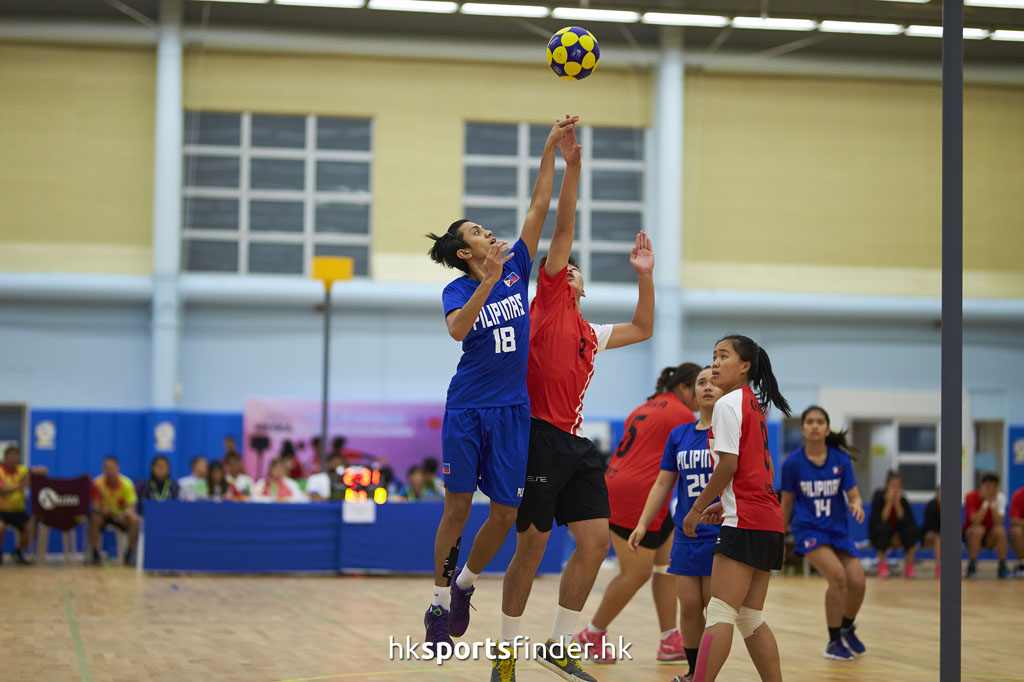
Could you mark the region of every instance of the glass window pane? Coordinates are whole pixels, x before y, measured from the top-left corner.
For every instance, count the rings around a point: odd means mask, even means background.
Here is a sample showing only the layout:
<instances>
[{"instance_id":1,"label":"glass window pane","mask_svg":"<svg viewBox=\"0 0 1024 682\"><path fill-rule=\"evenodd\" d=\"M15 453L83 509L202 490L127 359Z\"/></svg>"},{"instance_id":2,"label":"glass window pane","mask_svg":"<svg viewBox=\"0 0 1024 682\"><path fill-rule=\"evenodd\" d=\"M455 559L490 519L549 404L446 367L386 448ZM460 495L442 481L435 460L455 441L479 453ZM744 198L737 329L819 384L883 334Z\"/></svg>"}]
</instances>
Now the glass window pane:
<instances>
[{"instance_id":1,"label":"glass window pane","mask_svg":"<svg viewBox=\"0 0 1024 682\"><path fill-rule=\"evenodd\" d=\"M367 119L320 117L317 121L317 149L327 150L370 151L371 147L371 121Z\"/></svg>"},{"instance_id":2,"label":"glass window pane","mask_svg":"<svg viewBox=\"0 0 1024 682\"><path fill-rule=\"evenodd\" d=\"M937 428L932 425L923 426L901 425L898 431L898 450L903 453L934 453L938 451L937 444Z\"/></svg>"},{"instance_id":3,"label":"glass window pane","mask_svg":"<svg viewBox=\"0 0 1024 682\"><path fill-rule=\"evenodd\" d=\"M529 155L532 157L541 157L543 153L544 147L551 130L551 125L531 125L529 129Z\"/></svg>"},{"instance_id":4,"label":"glass window pane","mask_svg":"<svg viewBox=\"0 0 1024 682\"><path fill-rule=\"evenodd\" d=\"M238 188L240 181L240 161L238 157L231 156L185 155L183 167L184 176L183 183L188 186L203 187Z\"/></svg>"},{"instance_id":5,"label":"glass window pane","mask_svg":"<svg viewBox=\"0 0 1024 682\"><path fill-rule=\"evenodd\" d=\"M353 162L317 161L316 170L316 187L318 191L338 191L351 192L370 191L370 163Z\"/></svg>"},{"instance_id":6,"label":"glass window pane","mask_svg":"<svg viewBox=\"0 0 1024 682\"><path fill-rule=\"evenodd\" d=\"M553 235L556 222L557 212L557 208L553 205L549 210L542 230L541 239L550 239ZM581 214L578 210L576 214L574 226L576 239L579 238L581 227Z\"/></svg>"},{"instance_id":7,"label":"glass window pane","mask_svg":"<svg viewBox=\"0 0 1024 682\"><path fill-rule=\"evenodd\" d=\"M593 211L591 225L591 235L594 240L633 242L637 233L643 229L643 216L642 212L624 211Z\"/></svg>"},{"instance_id":8,"label":"glass window pane","mask_svg":"<svg viewBox=\"0 0 1024 682\"><path fill-rule=\"evenodd\" d=\"M465 136L466 154L478 154L516 156L518 152L517 145L517 125L471 123L466 123Z\"/></svg>"},{"instance_id":9,"label":"glass window pane","mask_svg":"<svg viewBox=\"0 0 1024 682\"><path fill-rule=\"evenodd\" d=\"M592 188L591 199L598 201L643 201L643 176L641 172L630 171L592 170Z\"/></svg>"},{"instance_id":10,"label":"glass window pane","mask_svg":"<svg viewBox=\"0 0 1024 682\"><path fill-rule=\"evenodd\" d=\"M254 189L304 190L304 160L253 158L250 163L250 186Z\"/></svg>"},{"instance_id":11,"label":"glass window pane","mask_svg":"<svg viewBox=\"0 0 1024 682\"><path fill-rule=\"evenodd\" d=\"M645 157L643 153L644 143L644 129L614 128L599 128L595 127L592 131L592 154L595 159L606 159L641 160Z\"/></svg>"},{"instance_id":12,"label":"glass window pane","mask_svg":"<svg viewBox=\"0 0 1024 682\"><path fill-rule=\"evenodd\" d=\"M552 203L555 203L560 195L560 191L565 170L564 167L555 166L552 187ZM528 191L532 192L539 172L539 168L530 168L528 179Z\"/></svg>"},{"instance_id":13,"label":"glass window pane","mask_svg":"<svg viewBox=\"0 0 1024 682\"><path fill-rule=\"evenodd\" d=\"M315 231L322 233L353 234L369 234L369 204L333 203L319 202L316 207Z\"/></svg>"},{"instance_id":14,"label":"glass window pane","mask_svg":"<svg viewBox=\"0 0 1024 682\"><path fill-rule=\"evenodd\" d=\"M237 230L239 223L239 201L235 199L221 199L190 197L185 197L183 201L183 219L185 228L194 229L210 229Z\"/></svg>"},{"instance_id":15,"label":"glass window pane","mask_svg":"<svg viewBox=\"0 0 1024 682\"><path fill-rule=\"evenodd\" d=\"M267 201L250 201L250 212L249 223L251 231L303 232L303 202Z\"/></svg>"},{"instance_id":16,"label":"glass window pane","mask_svg":"<svg viewBox=\"0 0 1024 682\"><path fill-rule=\"evenodd\" d=\"M318 256L337 256L350 257L354 259L354 276L368 276L369 254L369 247L365 246L325 244L316 244L314 253Z\"/></svg>"},{"instance_id":17,"label":"glass window pane","mask_svg":"<svg viewBox=\"0 0 1024 682\"><path fill-rule=\"evenodd\" d=\"M185 270L195 272L238 272L238 242L230 241L216 241L185 239L183 243L183 264Z\"/></svg>"},{"instance_id":18,"label":"glass window pane","mask_svg":"<svg viewBox=\"0 0 1024 682\"><path fill-rule=\"evenodd\" d=\"M481 225L485 228L492 231L496 236L506 240L514 240L520 227L517 217L517 212L515 208L471 206L473 207L464 207L464 217Z\"/></svg>"},{"instance_id":19,"label":"glass window pane","mask_svg":"<svg viewBox=\"0 0 1024 682\"><path fill-rule=\"evenodd\" d=\"M305 129L306 119L302 116L258 115L254 114L251 118L251 143L253 147L293 148L300 149L305 148Z\"/></svg>"},{"instance_id":20,"label":"glass window pane","mask_svg":"<svg viewBox=\"0 0 1024 682\"><path fill-rule=\"evenodd\" d=\"M936 485L936 465L928 464L903 464L898 468L902 476L903 486L904 490L933 491Z\"/></svg>"},{"instance_id":21,"label":"glass window pane","mask_svg":"<svg viewBox=\"0 0 1024 682\"><path fill-rule=\"evenodd\" d=\"M635 283L637 279L636 272L629 263L630 253L626 252L607 253L603 252L591 252L591 265L590 280L596 282Z\"/></svg>"},{"instance_id":22,"label":"glass window pane","mask_svg":"<svg viewBox=\"0 0 1024 682\"><path fill-rule=\"evenodd\" d=\"M250 273L277 274L303 274L303 248L301 244L285 244L249 243L249 265L248 269Z\"/></svg>"},{"instance_id":23,"label":"glass window pane","mask_svg":"<svg viewBox=\"0 0 1024 682\"><path fill-rule=\"evenodd\" d=\"M517 169L513 167L467 166L465 170L465 194L471 196L488 196L513 197L517 195Z\"/></svg>"},{"instance_id":24,"label":"glass window pane","mask_svg":"<svg viewBox=\"0 0 1024 682\"><path fill-rule=\"evenodd\" d=\"M241 115L229 113L197 112L185 112L184 121L184 136L185 144L199 144L212 145L239 146L241 138Z\"/></svg>"}]
</instances>

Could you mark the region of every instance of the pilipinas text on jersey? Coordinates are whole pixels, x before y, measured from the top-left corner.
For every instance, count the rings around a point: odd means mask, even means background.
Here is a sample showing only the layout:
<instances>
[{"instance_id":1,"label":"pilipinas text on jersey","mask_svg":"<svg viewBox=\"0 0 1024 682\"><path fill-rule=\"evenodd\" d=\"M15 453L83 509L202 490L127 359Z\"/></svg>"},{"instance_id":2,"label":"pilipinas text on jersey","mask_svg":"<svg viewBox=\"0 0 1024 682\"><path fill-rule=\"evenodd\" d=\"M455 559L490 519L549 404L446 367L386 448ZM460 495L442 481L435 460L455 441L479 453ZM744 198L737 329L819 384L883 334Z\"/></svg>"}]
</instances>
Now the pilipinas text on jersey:
<instances>
[{"instance_id":1,"label":"pilipinas text on jersey","mask_svg":"<svg viewBox=\"0 0 1024 682\"><path fill-rule=\"evenodd\" d=\"M794 500L791 524L795 529L820 530L846 535L849 531L849 513L844 492L857 485L849 456L837 449L829 447L824 464L819 467L809 460L803 448L796 450L785 459L782 469L782 491L794 494Z\"/></svg>"},{"instance_id":2,"label":"pilipinas text on jersey","mask_svg":"<svg viewBox=\"0 0 1024 682\"><path fill-rule=\"evenodd\" d=\"M710 479L713 471L712 459L708 445L708 430L696 430L697 421L675 427L671 432L667 440L660 468L665 471L673 471L678 473L677 491L677 501L674 516L674 522L677 527L681 527L686 516ZM720 529L718 525L698 524L695 538L686 536L687 540L697 541L718 536Z\"/></svg>"},{"instance_id":3,"label":"pilipinas text on jersey","mask_svg":"<svg viewBox=\"0 0 1024 682\"><path fill-rule=\"evenodd\" d=\"M512 257L504 264L501 278L493 287L472 328L462 342L462 356L448 389L447 406L454 408L497 407L528 403L526 380L529 342L528 283L532 262L527 247L520 239L511 246ZM445 316L465 305L481 283L464 275L446 286L442 296Z\"/></svg>"}]
</instances>

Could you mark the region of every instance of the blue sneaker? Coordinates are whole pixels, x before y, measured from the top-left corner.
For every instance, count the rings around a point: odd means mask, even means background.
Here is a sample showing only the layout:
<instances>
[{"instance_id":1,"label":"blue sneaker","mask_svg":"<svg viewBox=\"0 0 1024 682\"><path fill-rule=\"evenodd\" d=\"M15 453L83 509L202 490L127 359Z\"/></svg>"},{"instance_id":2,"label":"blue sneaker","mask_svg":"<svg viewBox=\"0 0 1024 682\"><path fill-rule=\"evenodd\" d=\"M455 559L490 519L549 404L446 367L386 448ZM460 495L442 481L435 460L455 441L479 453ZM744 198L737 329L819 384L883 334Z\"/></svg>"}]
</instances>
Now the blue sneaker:
<instances>
[{"instance_id":1,"label":"blue sneaker","mask_svg":"<svg viewBox=\"0 0 1024 682\"><path fill-rule=\"evenodd\" d=\"M1004 561L1000 561L998 566L997 573L997 577L1000 579L1005 579L1011 577L1011 573Z\"/></svg>"},{"instance_id":2,"label":"blue sneaker","mask_svg":"<svg viewBox=\"0 0 1024 682\"><path fill-rule=\"evenodd\" d=\"M840 661L853 661L855 658L854 654L843 644L842 638L829 642L823 656L828 659Z\"/></svg>"},{"instance_id":3,"label":"blue sneaker","mask_svg":"<svg viewBox=\"0 0 1024 682\"><path fill-rule=\"evenodd\" d=\"M866 651L866 647L855 634L855 625L841 630L842 639L845 643L850 652L857 656L864 654Z\"/></svg>"},{"instance_id":4,"label":"blue sneaker","mask_svg":"<svg viewBox=\"0 0 1024 682\"><path fill-rule=\"evenodd\" d=\"M424 623L426 630L425 642L436 645L443 642L446 642L453 647L453 642L449 634L449 611L441 606L436 604L432 604L425 613L424 619Z\"/></svg>"},{"instance_id":5,"label":"blue sneaker","mask_svg":"<svg viewBox=\"0 0 1024 682\"><path fill-rule=\"evenodd\" d=\"M974 578L977 572L977 568L976 561L972 560L968 563L965 575L965 578Z\"/></svg>"},{"instance_id":6,"label":"blue sneaker","mask_svg":"<svg viewBox=\"0 0 1024 682\"><path fill-rule=\"evenodd\" d=\"M455 570L451 585L451 606L449 626L449 631L452 636L459 637L463 635L468 628L470 617L470 600L475 591L475 585L464 591L457 586L457 579L462 569Z\"/></svg>"}]
</instances>

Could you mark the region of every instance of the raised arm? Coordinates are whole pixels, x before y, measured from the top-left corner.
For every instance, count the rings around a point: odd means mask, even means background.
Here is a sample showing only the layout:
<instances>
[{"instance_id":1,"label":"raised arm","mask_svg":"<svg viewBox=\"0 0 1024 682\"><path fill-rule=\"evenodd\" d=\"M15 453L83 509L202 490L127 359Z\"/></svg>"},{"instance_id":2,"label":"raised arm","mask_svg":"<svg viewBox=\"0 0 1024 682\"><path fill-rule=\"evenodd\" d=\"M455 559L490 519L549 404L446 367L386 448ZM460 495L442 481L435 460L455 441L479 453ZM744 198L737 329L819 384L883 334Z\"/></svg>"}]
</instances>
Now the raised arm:
<instances>
[{"instance_id":1,"label":"raised arm","mask_svg":"<svg viewBox=\"0 0 1024 682\"><path fill-rule=\"evenodd\" d=\"M506 241L498 241L491 245L485 263L485 276L478 286L473 294L463 307L450 311L446 318L449 333L454 340L461 342L471 330L493 287L501 278L503 264L512 257Z\"/></svg>"},{"instance_id":2,"label":"raised arm","mask_svg":"<svg viewBox=\"0 0 1024 682\"><path fill-rule=\"evenodd\" d=\"M555 122L546 141L537 178L532 192L530 206L522 229L521 238L528 249L531 261L536 253L541 232L549 209L554 173L554 158L555 152L568 128L574 127L578 117L568 117L563 120Z\"/></svg>"},{"instance_id":3,"label":"raised arm","mask_svg":"<svg viewBox=\"0 0 1024 682\"><path fill-rule=\"evenodd\" d=\"M654 291L653 278L654 258L652 241L644 231L637 234L635 245L630 256L630 264L638 274L638 300L631 323L615 324L607 346L610 349L645 341L652 336L654 323Z\"/></svg>"},{"instance_id":4,"label":"raised arm","mask_svg":"<svg viewBox=\"0 0 1024 682\"><path fill-rule=\"evenodd\" d=\"M580 146L577 142L574 126L565 133L559 146L566 163L566 169L563 178L558 202L555 227L544 268L547 275L554 276L567 266L573 245L578 186L581 168Z\"/></svg>"}]
</instances>

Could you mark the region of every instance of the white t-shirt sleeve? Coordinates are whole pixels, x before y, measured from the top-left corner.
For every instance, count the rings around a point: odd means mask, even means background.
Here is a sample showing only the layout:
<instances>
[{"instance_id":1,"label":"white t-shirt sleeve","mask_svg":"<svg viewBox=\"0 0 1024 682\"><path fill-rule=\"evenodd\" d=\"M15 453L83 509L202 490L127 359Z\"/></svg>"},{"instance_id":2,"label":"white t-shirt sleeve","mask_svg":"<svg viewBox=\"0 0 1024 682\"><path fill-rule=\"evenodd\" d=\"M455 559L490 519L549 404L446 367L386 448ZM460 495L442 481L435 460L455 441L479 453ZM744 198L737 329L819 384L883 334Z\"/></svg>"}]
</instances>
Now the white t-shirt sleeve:
<instances>
[{"instance_id":1,"label":"white t-shirt sleeve","mask_svg":"<svg viewBox=\"0 0 1024 682\"><path fill-rule=\"evenodd\" d=\"M296 481L290 478L286 478L285 483L292 493L291 502L307 502L308 498L298 485Z\"/></svg>"},{"instance_id":2,"label":"white t-shirt sleeve","mask_svg":"<svg viewBox=\"0 0 1024 682\"><path fill-rule=\"evenodd\" d=\"M328 498L330 496L328 475L324 473L319 473L309 477L306 488L306 494L310 496L315 493L324 498Z\"/></svg>"},{"instance_id":3,"label":"white t-shirt sleeve","mask_svg":"<svg viewBox=\"0 0 1024 682\"><path fill-rule=\"evenodd\" d=\"M993 508L995 512L1004 517L1006 513L1007 503L1006 495L1001 491L997 494L997 498Z\"/></svg>"},{"instance_id":4,"label":"white t-shirt sleeve","mask_svg":"<svg viewBox=\"0 0 1024 682\"><path fill-rule=\"evenodd\" d=\"M597 352L599 353L605 351L613 330L614 324L599 325L591 323L589 323L597 338Z\"/></svg>"},{"instance_id":5,"label":"white t-shirt sleeve","mask_svg":"<svg viewBox=\"0 0 1024 682\"><path fill-rule=\"evenodd\" d=\"M720 399L715 405L712 420L712 429L714 436L714 450L718 452L739 455L739 449L742 425L742 390L735 390Z\"/></svg>"}]
</instances>

